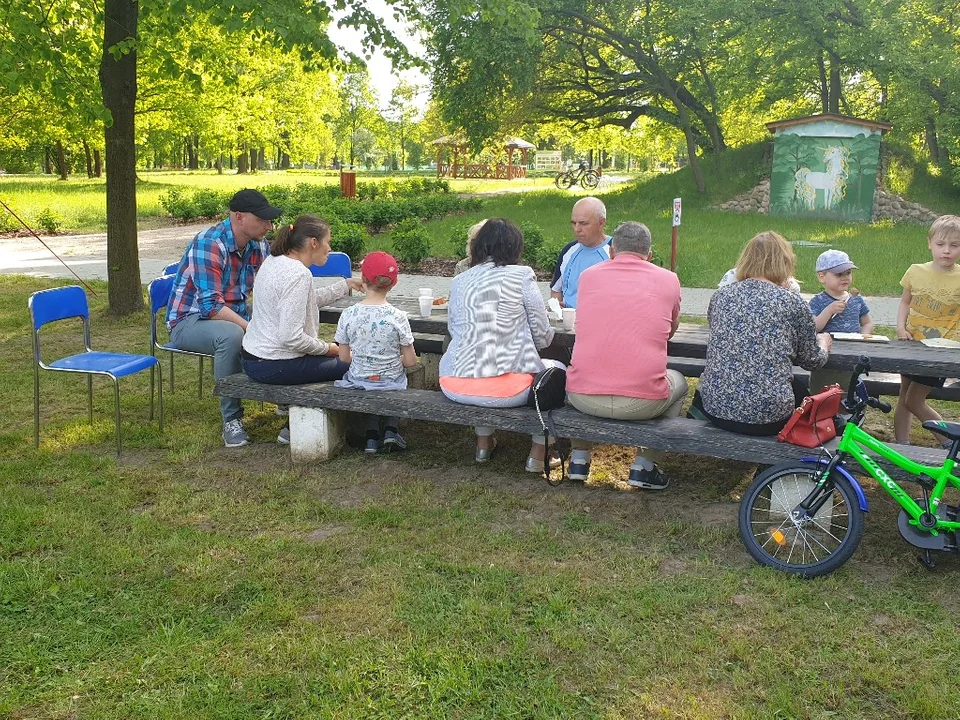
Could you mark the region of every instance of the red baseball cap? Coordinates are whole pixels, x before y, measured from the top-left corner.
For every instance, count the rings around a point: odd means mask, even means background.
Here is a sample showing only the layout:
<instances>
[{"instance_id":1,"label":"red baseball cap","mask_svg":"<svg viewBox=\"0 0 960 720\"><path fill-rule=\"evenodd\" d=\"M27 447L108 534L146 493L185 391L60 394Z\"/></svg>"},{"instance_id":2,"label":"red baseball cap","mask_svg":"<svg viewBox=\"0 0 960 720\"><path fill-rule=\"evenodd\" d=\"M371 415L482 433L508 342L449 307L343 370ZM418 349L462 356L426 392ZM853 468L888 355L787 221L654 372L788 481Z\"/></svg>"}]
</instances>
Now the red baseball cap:
<instances>
[{"instance_id":1,"label":"red baseball cap","mask_svg":"<svg viewBox=\"0 0 960 720\"><path fill-rule=\"evenodd\" d=\"M391 286L396 284L398 280L398 265L396 259L389 254L383 251L375 251L368 254L363 260L360 266L362 277L371 283L376 284L379 277L388 277L391 281Z\"/></svg>"}]
</instances>

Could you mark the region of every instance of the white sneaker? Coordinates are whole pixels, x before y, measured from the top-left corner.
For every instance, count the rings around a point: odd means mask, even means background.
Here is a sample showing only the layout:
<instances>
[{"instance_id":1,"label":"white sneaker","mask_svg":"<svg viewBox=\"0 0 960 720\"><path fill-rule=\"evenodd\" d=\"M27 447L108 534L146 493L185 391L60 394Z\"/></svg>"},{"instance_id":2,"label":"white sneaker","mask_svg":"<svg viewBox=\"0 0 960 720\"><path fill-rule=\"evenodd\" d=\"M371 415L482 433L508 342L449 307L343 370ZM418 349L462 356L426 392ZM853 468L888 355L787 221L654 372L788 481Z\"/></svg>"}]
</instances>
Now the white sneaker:
<instances>
[{"instance_id":1,"label":"white sneaker","mask_svg":"<svg viewBox=\"0 0 960 720\"><path fill-rule=\"evenodd\" d=\"M277 438L277 443L283 445L289 445L291 441L290 436L290 430L289 425L285 425L281 430Z\"/></svg>"}]
</instances>

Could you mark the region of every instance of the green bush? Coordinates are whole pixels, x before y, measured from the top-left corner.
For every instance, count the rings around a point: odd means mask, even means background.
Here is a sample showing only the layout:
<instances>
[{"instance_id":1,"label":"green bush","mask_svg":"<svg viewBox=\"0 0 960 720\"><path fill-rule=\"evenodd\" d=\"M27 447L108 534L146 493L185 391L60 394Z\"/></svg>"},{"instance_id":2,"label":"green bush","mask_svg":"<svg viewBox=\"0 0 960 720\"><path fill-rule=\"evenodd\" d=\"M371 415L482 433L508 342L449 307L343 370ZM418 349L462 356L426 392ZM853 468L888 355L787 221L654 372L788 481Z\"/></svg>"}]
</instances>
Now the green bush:
<instances>
[{"instance_id":1,"label":"green bush","mask_svg":"<svg viewBox=\"0 0 960 720\"><path fill-rule=\"evenodd\" d=\"M331 226L331 246L333 250L346 253L353 260L360 260L364 255L367 242L370 236L362 225L356 223L342 222L333 222Z\"/></svg>"},{"instance_id":2,"label":"green bush","mask_svg":"<svg viewBox=\"0 0 960 720\"><path fill-rule=\"evenodd\" d=\"M466 245L469 231L474 223L457 223L450 228L450 242L453 248L454 254L459 260L467 256L467 251Z\"/></svg>"},{"instance_id":3,"label":"green bush","mask_svg":"<svg viewBox=\"0 0 960 720\"><path fill-rule=\"evenodd\" d=\"M416 268L428 254L430 250L430 240L429 236L420 220L411 218L398 223L392 233L392 241L394 253L399 260Z\"/></svg>"},{"instance_id":4,"label":"green bush","mask_svg":"<svg viewBox=\"0 0 960 720\"><path fill-rule=\"evenodd\" d=\"M537 252L534 262L534 266L540 269L550 271L554 269L561 248L554 246L541 246Z\"/></svg>"},{"instance_id":5,"label":"green bush","mask_svg":"<svg viewBox=\"0 0 960 720\"><path fill-rule=\"evenodd\" d=\"M544 243L544 234L542 229L534 223L530 222L521 222L519 226L523 234L523 243L524 247L522 256L524 260L533 265L537 264L537 259Z\"/></svg>"},{"instance_id":6,"label":"green bush","mask_svg":"<svg viewBox=\"0 0 960 720\"><path fill-rule=\"evenodd\" d=\"M63 225L63 221L61 216L53 211L49 208L45 208L35 216L34 225L49 234L53 234L59 231Z\"/></svg>"}]
</instances>

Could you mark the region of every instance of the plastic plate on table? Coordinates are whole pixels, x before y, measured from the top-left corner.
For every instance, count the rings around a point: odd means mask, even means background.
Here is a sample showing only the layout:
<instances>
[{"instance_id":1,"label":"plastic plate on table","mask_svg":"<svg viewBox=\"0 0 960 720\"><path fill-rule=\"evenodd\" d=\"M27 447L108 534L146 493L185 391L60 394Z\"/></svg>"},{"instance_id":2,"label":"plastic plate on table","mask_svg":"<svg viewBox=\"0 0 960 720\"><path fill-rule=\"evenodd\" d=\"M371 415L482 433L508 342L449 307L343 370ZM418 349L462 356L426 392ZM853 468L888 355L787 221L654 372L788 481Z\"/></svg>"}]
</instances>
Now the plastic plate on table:
<instances>
[{"instance_id":1,"label":"plastic plate on table","mask_svg":"<svg viewBox=\"0 0 960 720\"><path fill-rule=\"evenodd\" d=\"M960 342L944 338L926 338L919 341L923 344L930 347L955 349L960 348Z\"/></svg>"},{"instance_id":2,"label":"plastic plate on table","mask_svg":"<svg viewBox=\"0 0 960 720\"><path fill-rule=\"evenodd\" d=\"M864 335L860 333L844 332L832 332L831 335L835 340L847 340L869 342L889 342L890 338L880 335Z\"/></svg>"}]
</instances>

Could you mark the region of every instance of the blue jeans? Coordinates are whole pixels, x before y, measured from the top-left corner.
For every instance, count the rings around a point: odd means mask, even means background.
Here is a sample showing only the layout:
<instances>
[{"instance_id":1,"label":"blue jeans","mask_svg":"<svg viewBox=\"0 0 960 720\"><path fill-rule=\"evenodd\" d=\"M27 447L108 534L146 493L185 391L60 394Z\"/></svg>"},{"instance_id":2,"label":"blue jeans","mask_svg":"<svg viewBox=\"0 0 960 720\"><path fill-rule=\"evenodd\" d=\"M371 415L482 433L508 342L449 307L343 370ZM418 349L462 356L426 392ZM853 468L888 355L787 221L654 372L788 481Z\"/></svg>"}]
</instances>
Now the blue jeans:
<instances>
[{"instance_id":1,"label":"blue jeans","mask_svg":"<svg viewBox=\"0 0 960 720\"><path fill-rule=\"evenodd\" d=\"M203 319L197 314L189 314L179 320L170 333L171 343L178 348L214 356L214 377L218 379L241 371L240 354L244 330L238 325L228 321ZM243 413L240 399L220 397L220 405L223 423L241 418Z\"/></svg>"},{"instance_id":2,"label":"blue jeans","mask_svg":"<svg viewBox=\"0 0 960 720\"><path fill-rule=\"evenodd\" d=\"M337 357L308 355L284 360L263 360L244 353L241 359L243 369L250 379L266 384L291 385L331 381L341 379L349 368L349 364L341 362Z\"/></svg>"}]
</instances>

